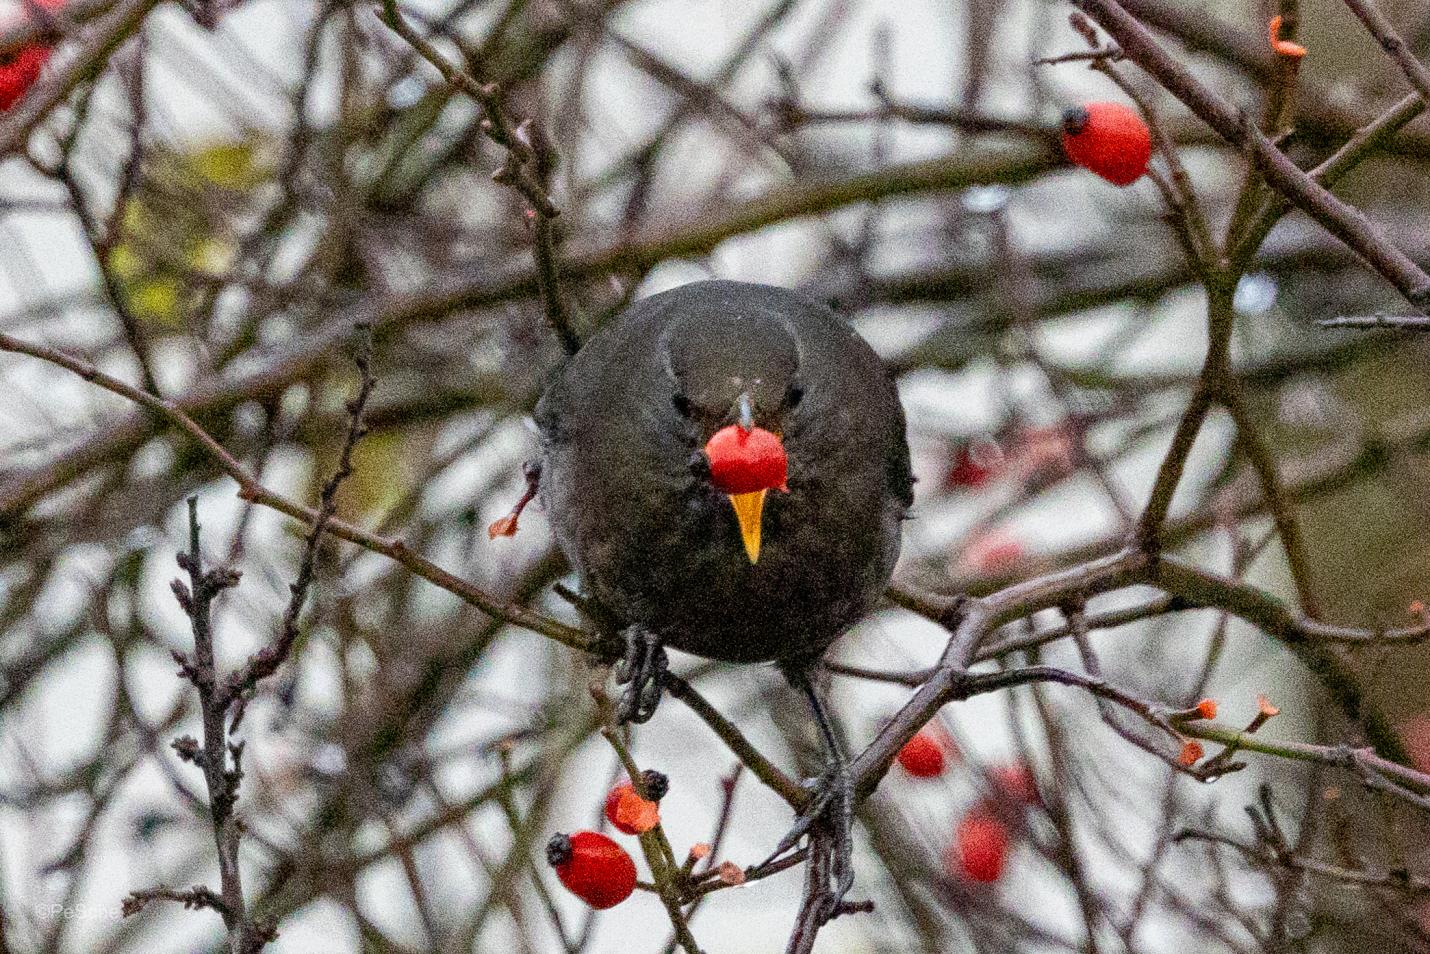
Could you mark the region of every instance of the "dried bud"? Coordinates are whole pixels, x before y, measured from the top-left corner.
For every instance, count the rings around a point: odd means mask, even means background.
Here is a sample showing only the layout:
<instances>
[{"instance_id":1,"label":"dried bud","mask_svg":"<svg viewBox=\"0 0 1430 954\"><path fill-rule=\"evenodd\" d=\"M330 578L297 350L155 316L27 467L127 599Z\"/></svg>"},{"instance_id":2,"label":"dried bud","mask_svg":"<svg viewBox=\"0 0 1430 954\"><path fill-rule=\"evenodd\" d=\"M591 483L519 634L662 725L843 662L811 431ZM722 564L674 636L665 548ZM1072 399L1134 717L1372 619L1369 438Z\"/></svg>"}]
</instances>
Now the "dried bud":
<instances>
[{"instance_id":1,"label":"dried bud","mask_svg":"<svg viewBox=\"0 0 1430 954\"><path fill-rule=\"evenodd\" d=\"M721 863L717 869L720 880L727 885L737 886L745 883L746 879L744 869L735 863L727 860Z\"/></svg>"},{"instance_id":2,"label":"dried bud","mask_svg":"<svg viewBox=\"0 0 1430 954\"><path fill-rule=\"evenodd\" d=\"M648 769L642 772L642 781L648 798L652 801L659 802L669 792L669 778L663 773L652 769Z\"/></svg>"},{"instance_id":3,"label":"dried bud","mask_svg":"<svg viewBox=\"0 0 1430 954\"><path fill-rule=\"evenodd\" d=\"M572 846L570 837L562 832L553 835L547 844L545 851L546 858L549 865L556 866L564 864L570 859L572 852Z\"/></svg>"},{"instance_id":4,"label":"dried bud","mask_svg":"<svg viewBox=\"0 0 1430 954\"><path fill-rule=\"evenodd\" d=\"M1269 20L1268 27L1269 41L1272 51L1280 56L1298 60L1306 55L1307 49L1302 45L1280 38L1280 30L1283 20L1279 14Z\"/></svg>"},{"instance_id":5,"label":"dried bud","mask_svg":"<svg viewBox=\"0 0 1430 954\"><path fill-rule=\"evenodd\" d=\"M513 512L494 521L487 528L489 539L495 539L499 537L513 537L519 529L518 516Z\"/></svg>"}]
</instances>

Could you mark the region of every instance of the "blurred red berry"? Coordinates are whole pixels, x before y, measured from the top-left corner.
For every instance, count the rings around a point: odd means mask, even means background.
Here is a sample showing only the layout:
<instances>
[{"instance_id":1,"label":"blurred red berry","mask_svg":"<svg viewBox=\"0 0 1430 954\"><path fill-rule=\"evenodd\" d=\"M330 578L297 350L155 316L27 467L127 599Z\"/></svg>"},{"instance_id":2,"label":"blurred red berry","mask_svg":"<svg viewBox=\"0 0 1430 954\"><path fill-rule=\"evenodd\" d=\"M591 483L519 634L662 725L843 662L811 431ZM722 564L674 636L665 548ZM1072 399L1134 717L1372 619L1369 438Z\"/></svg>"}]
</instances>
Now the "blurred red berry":
<instances>
[{"instance_id":1,"label":"blurred red berry","mask_svg":"<svg viewBox=\"0 0 1430 954\"><path fill-rule=\"evenodd\" d=\"M948 872L953 876L986 883L997 881L1005 868L1010 841L1006 826L985 808L976 807L963 817L956 827L954 840L947 859Z\"/></svg>"},{"instance_id":2,"label":"blurred red berry","mask_svg":"<svg viewBox=\"0 0 1430 954\"><path fill-rule=\"evenodd\" d=\"M1110 102L1096 102L1069 109L1064 113L1062 141L1065 153L1071 162L1087 169L1119 187L1130 185L1146 172L1152 149L1151 133L1139 113L1126 105Z\"/></svg>"},{"instance_id":3,"label":"blurred red berry","mask_svg":"<svg viewBox=\"0 0 1430 954\"><path fill-rule=\"evenodd\" d=\"M1204 747L1197 740L1189 739L1184 741L1178 757L1178 762L1185 767L1191 767L1204 757Z\"/></svg>"},{"instance_id":4,"label":"blurred red berry","mask_svg":"<svg viewBox=\"0 0 1430 954\"><path fill-rule=\"evenodd\" d=\"M1019 564L1024 559L1024 548L1020 541L1009 532L1002 530L992 530L979 535L966 546L960 557L960 563L965 569L984 575L1000 573L1009 570Z\"/></svg>"},{"instance_id":5,"label":"blurred red berry","mask_svg":"<svg viewBox=\"0 0 1430 954\"><path fill-rule=\"evenodd\" d=\"M1015 801L1029 806L1041 804L1041 800L1035 777L1031 769L1025 762L1018 761L997 766L991 769L989 773L997 792Z\"/></svg>"},{"instance_id":6,"label":"blurred red berry","mask_svg":"<svg viewBox=\"0 0 1430 954\"><path fill-rule=\"evenodd\" d=\"M7 54L0 54L0 111L8 110L22 98L39 77L52 52L48 45L33 43Z\"/></svg>"},{"instance_id":7,"label":"blurred red berry","mask_svg":"<svg viewBox=\"0 0 1430 954\"><path fill-rule=\"evenodd\" d=\"M579 831L569 835L555 834L546 846L546 857L563 885L593 908L606 909L621 903L632 894L636 879L635 865L628 853L607 835L591 831Z\"/></svg>"},{"instance_id":8,"label":"blurred red berry","mask_svg":"<svg viewBox=\"0 0 1430 954\"><path fill-rule=\"evenodd\" d=\"M1076 467L1079 454L1079 438L1074 428L1065 423L1047 427L1031 427L1023 429L1014 440L1008 456L1024 480L1056 478L1072 472Z\"/></svg>"},{"instance_id":9,"label":"blurred red berry","mask_svg":"<svg viewBox=\"0 0 1430 954\"><path fill-rule=\"evenodd\" d=\"M1004 455L999 445L992 440L982 439L960 445L954 450L952 463L946 478L946 485L949 489L978 488L997 475L1004 462Z\"/></svg>"},{"instance_id":10,"label":"blurred red berry","mask_svg":"<svg viewBox=\"0 0 1430 954\"><path fill-rule=\"evenodd\" d=\"M946 768L947 756L945 746L938 732L925 728L913 737L902 747L897 756L898 762L905 772L916 778L930 778L940 776Z\"/></svg>"}]
</instances>

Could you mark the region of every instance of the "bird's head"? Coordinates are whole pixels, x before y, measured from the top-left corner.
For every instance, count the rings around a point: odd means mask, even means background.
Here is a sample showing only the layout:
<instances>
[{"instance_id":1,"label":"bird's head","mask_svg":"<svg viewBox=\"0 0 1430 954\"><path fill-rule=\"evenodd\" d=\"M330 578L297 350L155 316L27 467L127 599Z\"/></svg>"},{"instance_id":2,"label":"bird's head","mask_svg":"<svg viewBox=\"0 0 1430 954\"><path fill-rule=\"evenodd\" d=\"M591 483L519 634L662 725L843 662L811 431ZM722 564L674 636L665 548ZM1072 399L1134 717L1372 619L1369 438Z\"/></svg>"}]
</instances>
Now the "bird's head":
<instances>
[{"instance_id":1,"label":"bird's head","mask_svg":"<svg viewBox=\"0 0 1430 954\"><path fill-rule=\"evenodd\" d=\"M678 324L668 341L669 369L674 386L673 405L693 425L700 437L711 484L727 496L736 515L746 555L752 565L759 559L764 503L769 490L787 492L788 459L783 442L787 419L803 396L798 380L798 355L793 339L784 328L766 321L749 321L736 316L723 316Z\"/></svg>"}]
</instances>

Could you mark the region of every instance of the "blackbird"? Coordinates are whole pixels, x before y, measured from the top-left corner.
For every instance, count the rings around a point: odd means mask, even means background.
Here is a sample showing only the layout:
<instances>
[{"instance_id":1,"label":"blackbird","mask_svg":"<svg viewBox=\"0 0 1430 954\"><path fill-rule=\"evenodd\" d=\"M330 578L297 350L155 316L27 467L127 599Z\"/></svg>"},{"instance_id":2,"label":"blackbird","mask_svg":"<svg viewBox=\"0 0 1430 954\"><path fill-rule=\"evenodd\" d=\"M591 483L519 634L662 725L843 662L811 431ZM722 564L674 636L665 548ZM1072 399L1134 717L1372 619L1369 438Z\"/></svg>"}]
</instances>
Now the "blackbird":
<instances>
[{"instance_id":1,"label":"blackbird","mask_svg":"<svg viewBox=\"0 0 1430 954\"><path fill-rule=\"evenodd\" d=\"M667 645L696 655L737 663L775 662L811 702L830 760L811 806L776 852L787 850L808 830L833 839L830 914L853 882L849 864L852 791L845 756L809 677L811 667L832 642L877 604L900 552L901 523L913 499L903 412L892 380L875 352L827 307L788 289L729 281L702 281L642 299L588 341L557 375L535 410L543 446L537 485L557 538L600 616L626 632L621 677L629 683L619 709L623 721L645 721L658 703Z\"/></svg>"}]
</instances>

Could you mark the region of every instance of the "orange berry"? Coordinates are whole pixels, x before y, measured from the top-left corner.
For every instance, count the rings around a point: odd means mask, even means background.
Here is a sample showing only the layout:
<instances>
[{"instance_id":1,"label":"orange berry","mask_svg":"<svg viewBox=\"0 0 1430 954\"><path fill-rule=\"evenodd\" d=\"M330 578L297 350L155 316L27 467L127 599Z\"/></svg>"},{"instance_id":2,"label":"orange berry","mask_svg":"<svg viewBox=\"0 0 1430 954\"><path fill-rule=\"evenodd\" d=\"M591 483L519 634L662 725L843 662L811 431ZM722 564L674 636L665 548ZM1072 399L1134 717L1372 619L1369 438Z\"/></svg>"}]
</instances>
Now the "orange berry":
<instances>
[{"instance_id":1,"label":"orange berry","mask_svg":"<svg viewBox=\"0 0 1430 954\"><path fill-rule=\"evenodd\" d=\"M1198 740L1189 739L1184 741L1177 760L1182 766L1191 767L1201 760L1204 755L1204 748Z\"/></svg>"},{"instance_id":2,"label":"orange berry","mask_svg":"<svg viewBox=\"0 0 1430 954\"><path fill-rule=\"evenodd\" d=\"M972 810L961 819L956 828L954 840L946 860L947 869L951 875L985 883L997 881L1005 868L1010 841L1006 826L985 809L979 807Z\"/></svg>"},{"instance_id":3,"label":"orange berry","mask_svg":"<svg viewBox=\"0 0 1430 954\"><path fill-rule=\"evenodd\" d=\"M1110 102L1094 102L1064 112L1062 142L1065 153L1073 164L1086 168L1115 185L1126 186L1134 182L1146 172L1152 149L1151 135L1147 125L1136 111L1122 104Z\"/></svg>"},{"instance_id":4,"label":"orange berry","mask_svg":"<svg viewBox=\"0 0 1430 954\"><path fill-rule=\"evenodd\" d=\"M621 903L632 894L636 879L635 865L629 854L607 835L591 831L579 831L568 835L556 833L546 846L546 857L563 885L593 908L606 909Z\"/></svg>"},{"instance_id":5,"label":"orange berry","mask_svg":"<svg viewBox=\"0 0 1430 954\"><path fill-rule=\"evenodd\" d=\"M625 834L642 834L659 824L659 811L656 801L643 798L636 792L631 782L625 781L612 788L607 797L605 807L605 815L614 827ZM669 786L665 776L658 772L646 771L643 780L647 791L656 799L663 797Z\"/></svg>"},{"instance_id":6,"label":"orange berry","mask_svg":"<svg viewBox=\"0 0 1430 954\"><path fill-rule=\"evenodd\" d=\"M947 760L944 746L935 732L925 728L908 741L898 753L897 760L901 767L910 775L917 778L930 778L939 776L944 772Z\"/></svg>"},{"instance_id":7,"label":"orange berry","mask_svg":"<svg viewBox=\"0 0 1430 954\"><path fill-rule=\"evenodd\" d=\"M1215 718L1217 714L1218 708L1217 702L1213 699L1209 698L1204 698L1197 703L1195 708L1197 712L1198 718L1210 720Z\"/></svg>"}]
</instances>

